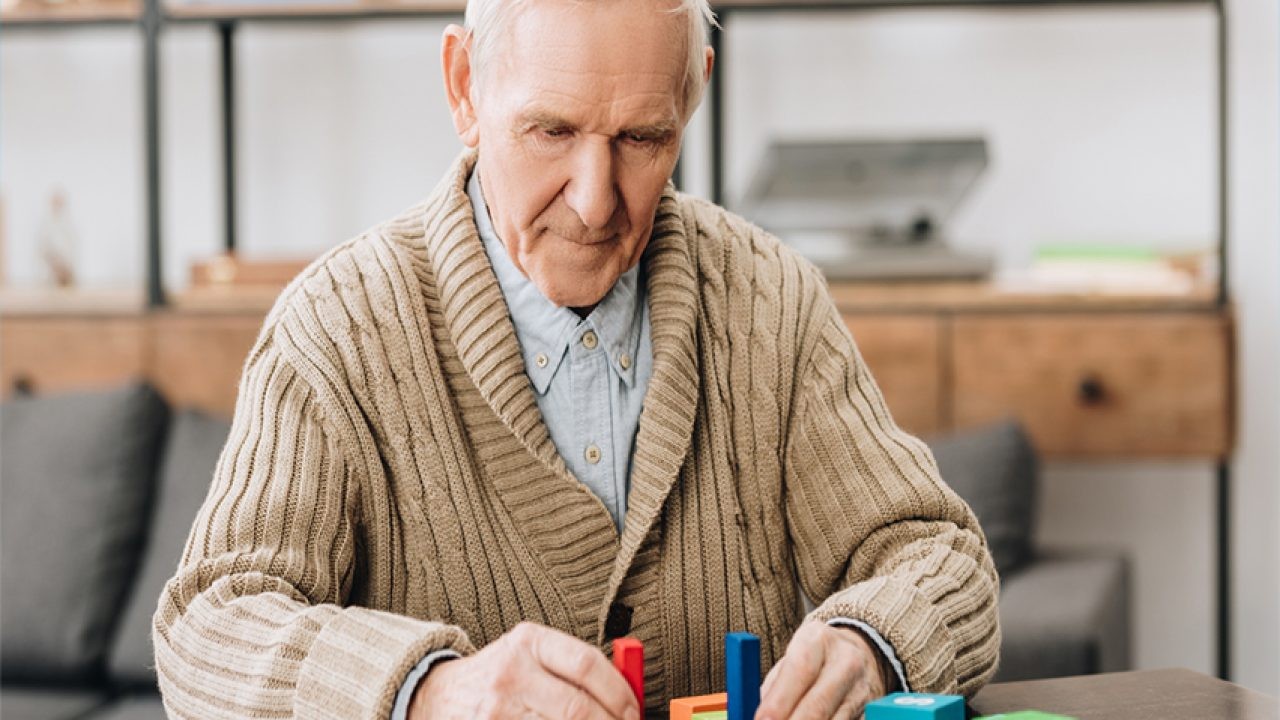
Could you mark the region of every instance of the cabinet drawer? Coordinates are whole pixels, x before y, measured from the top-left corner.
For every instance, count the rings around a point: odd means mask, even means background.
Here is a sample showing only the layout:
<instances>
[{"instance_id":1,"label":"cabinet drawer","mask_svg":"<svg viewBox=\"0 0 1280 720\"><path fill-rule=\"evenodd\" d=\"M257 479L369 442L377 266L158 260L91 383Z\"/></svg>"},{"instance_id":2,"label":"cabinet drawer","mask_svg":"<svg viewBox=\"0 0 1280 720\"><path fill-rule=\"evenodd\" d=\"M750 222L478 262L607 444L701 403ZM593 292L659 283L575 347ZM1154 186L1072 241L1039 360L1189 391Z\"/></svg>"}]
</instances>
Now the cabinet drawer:
<instances>
[{"instance_id":1,"label":"cabinet drawer","mask_svg":"<svg viewBox=\"0 0 1280 720\"><path fill-rule=\"evenodd\" d=\"M859 349L885 399L894 420L902 428L916 435L933 434L943 429L940 409L942 400L941 375L940 320L934 315L888 314L846 314L843 319L852 333Z\"/></svg>"},{"instance_id":2,"label":"cabinet drawer","mask_svg":"<svg viewBox=\"0 0 1280 720\"><path fill-rule=\"evenodd\" d=\"M151 327L153 351L150 374L153 381L169 401L176 406L196 408L215 415L230 417L234 411L239 380L244 364L261 328L263 315L252 313L229 315L210 315L175 313L157 313L153 318Z\"/></svg>"},{"instance_id":3,"label":"cabinet drawer","mask_svg":"<svg viewBox=\"0 0 1280 720\"><path fill-rule=\"evenodd\" d=\"M0 317L0 394L10 395L16 382L28 385L36 392L55 392L86 388L105 388L145 375L146 363L144 344L145 330L143 318L136 316L114 317L65 317Z\"/></svg>"},{"instance_id":4,"label":"cabinet drawer","mask_svg":"<svg viewBox=\"0 0 1280 720\"><path fill-rule=\"evenodd\" d=\"M1057 457L1222 457L1229 451L1231 410L1230 322L1226 315L1213 313L1136 313L1132 314L1027 314L955 317L952 335L953 422L960 429L1010 416L1019 418L1029 429L1040 452Z\"/></svg>"}]
</instances>

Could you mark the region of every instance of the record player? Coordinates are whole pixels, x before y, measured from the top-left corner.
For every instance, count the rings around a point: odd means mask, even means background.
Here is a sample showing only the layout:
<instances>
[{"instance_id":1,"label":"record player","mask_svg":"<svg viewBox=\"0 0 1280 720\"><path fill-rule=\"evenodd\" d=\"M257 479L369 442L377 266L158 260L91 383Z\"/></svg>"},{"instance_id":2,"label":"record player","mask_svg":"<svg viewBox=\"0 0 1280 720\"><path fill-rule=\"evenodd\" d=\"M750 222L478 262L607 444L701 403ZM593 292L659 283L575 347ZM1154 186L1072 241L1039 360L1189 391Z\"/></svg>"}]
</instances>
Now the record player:
<instances>
[{"instance_id":1,"label":"record player","mask_svg":"<svg viewBox=\"0 0 1280 720\"><path fill-rule=\"evenodd\" d=\"M925 280L986 278L994 266L991 255L952 248L946 241L946 224L988 166L986 140L977 137L944 139L811 141L791 140L773 141L766 151L738 211L777 236L819 266L830 280Z\"/></svg>"}]
</instances>

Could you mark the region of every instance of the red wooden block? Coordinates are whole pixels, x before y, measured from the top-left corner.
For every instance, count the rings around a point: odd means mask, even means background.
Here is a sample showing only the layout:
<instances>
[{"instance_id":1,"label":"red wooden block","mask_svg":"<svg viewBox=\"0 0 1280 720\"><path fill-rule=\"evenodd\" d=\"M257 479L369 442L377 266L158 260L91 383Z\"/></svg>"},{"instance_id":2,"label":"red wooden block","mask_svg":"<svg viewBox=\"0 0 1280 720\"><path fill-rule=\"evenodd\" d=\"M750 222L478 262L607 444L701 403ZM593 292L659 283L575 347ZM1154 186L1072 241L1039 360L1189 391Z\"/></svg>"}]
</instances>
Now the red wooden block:
<instances>
[{"instance_id":1,"label":"red wooden block","mask_svg":"<svg viewBox=\"0 0 1280 720\"><path fill-rule=\"evenodd\" d=\"M638 702L642 719L644 715L644 668L643 645L639 640L632 638L621 638L613 640L613 660L615 667L619 670L630 686Z\"/></svg>"}]
</instances>

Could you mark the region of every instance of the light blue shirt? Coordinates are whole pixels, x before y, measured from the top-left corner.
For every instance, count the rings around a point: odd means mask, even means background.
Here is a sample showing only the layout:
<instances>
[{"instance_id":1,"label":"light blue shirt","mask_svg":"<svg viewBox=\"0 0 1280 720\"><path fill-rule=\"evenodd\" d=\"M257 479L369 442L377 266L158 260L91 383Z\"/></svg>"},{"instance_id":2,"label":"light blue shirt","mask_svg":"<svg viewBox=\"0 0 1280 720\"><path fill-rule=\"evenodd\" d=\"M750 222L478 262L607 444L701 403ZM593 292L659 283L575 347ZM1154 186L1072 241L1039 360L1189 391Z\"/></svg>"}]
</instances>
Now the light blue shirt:
<instances>
[{"instance_id":1,"label":"light blue shirt","mask_svg":"<svg viewBox=\"0 0 1280 720\"><path fill-rule=\"evenodd\" d=\"M585 319L567 307L557 307L515 266L495 230L483 196L478 171L473 173L467 186L481 239L507 305L539 409L556 449L574 477L592 491L612 517L620 532L624 522L633 448L643 401L653 371L649 310L638 264L623 274Z\"/></svg>"},{"instance_id":2,"label":"light blue shirt","mask_svg":"<svg viewBox=\"0 0 1280 720\"><path fill-rule=\"evenodd\" d=\"M621 531L625 517L632 453L644 397L653 371L649 308L639 265L626 272L586 318L581 318L572 310L552 304L513 263L494 229L476 170L466 184L479 234L511 316L536 401L553 443L571 473L595 494ZM391 720L405 720L414 688L436 661L457 657L453 650L430 652L408 675L398 691ZM836 617L829 624L855 627L866 633L894 667L901 691L909 691L903 667L884 637L863 621Z\"/></svg>"}]
</instances>

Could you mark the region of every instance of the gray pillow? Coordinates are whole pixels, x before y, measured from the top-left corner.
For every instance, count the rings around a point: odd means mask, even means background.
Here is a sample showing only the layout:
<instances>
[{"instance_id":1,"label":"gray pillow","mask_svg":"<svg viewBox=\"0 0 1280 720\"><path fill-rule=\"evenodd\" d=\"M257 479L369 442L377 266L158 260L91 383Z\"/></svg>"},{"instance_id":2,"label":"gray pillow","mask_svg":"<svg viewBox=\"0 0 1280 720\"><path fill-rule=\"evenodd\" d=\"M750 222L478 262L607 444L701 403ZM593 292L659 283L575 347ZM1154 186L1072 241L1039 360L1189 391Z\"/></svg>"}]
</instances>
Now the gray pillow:
<instances>
[{"instance_id":1,"label":"gray pillow","mask_svg":"<svg viewBox=\"0 0 1280 720\"><path fill-rule=\"evenodd\" d=\"M17 398L0 406L0 670L6 681L81 682L98 677L126 590L132 581L147 520L157 456L167 420L167 408L157 393L142 383L115 390Z\"/></svg>"},{"instance_id":2,"label":"gray pillow","mask_svg":"<svg viewBox=\"0 0 1280 720\"><path fill-rule=\"evenodd\" d=\"M230 432L230 423L193 411L182 411L175 414L165 446L156 492L156 501L145 553L125 610L119 632L109 654L108 670L113 679L122 684L156 686L151 638L152 619L164 585L175 572L195 517L209 489L217 461Z\"/></svg>"},{"instance_id":3,"label":"gray pillow","mask_svg":"<svg viewBox=\"0 0 1280 720\"><path fill-rule=\"evenodd\" d=\"M1008 421L995 425L966 431L930 441L942 478L971 506L984 531L998 571L1002 575L1013 572L1031 560L1035 502L1038 482L1038 459L1028 437L1018 423Z\"/></svg>"}]
</instances>

